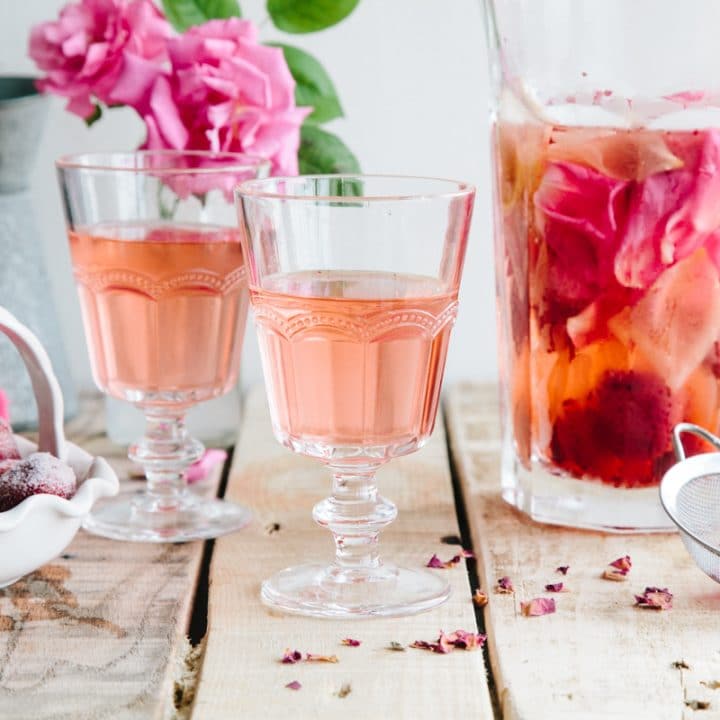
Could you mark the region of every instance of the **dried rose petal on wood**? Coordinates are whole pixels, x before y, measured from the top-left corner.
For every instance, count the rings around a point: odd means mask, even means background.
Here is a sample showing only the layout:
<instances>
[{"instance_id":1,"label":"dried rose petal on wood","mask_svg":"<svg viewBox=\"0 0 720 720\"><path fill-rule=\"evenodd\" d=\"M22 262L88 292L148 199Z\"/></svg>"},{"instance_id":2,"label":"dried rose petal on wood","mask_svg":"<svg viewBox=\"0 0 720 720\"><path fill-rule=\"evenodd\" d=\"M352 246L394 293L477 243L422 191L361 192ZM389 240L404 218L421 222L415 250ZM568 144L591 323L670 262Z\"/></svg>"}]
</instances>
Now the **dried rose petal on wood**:
<instances>
[{"instance_id":1,"label":"dried rose petal on wood","mask_svg":"<svg viewBox=\"0 0 720 720\"><path fill-rule=\"evenodd\" d=\"M555 593L563 592L564 587L564 583L560 582L558 583L546 584L544 589L548 592L557 592Z\"/></svg>"},{"instance_id":2,"label":"dried rose petal on wood","mask_svg":"<svg viewBox=\"0 0 720 720\"><path fill-rule=\"evenodd\" d=\"M623 581L627 579L627 576L632 566L632 562L630 556L626 555L611 562L602 574L603 579L614 581Z\"/></svg>"},{"instance_id":3,"label":"dried rose petal on wood","mask_svg":"<svg viewBox=\"0 0 720 720\"><path fill-rule=\"evenodd\" d=\"M284 664L293 664L299 662L302 658L302 654L297 650L291 651L290 649L286 649L280 661Z\"/></svg>"},{"instance_id":4,"label":"dried rose petal on wood","mask_svg":"<svg viewBox=\"0 0 720 720\"><path fill-rule=\"evenodd\" d=\"M356 647L360 646L361 645L361 641L355 639L349 638L345 638L341 640L341 644L345 646Z\"/></svg>"},{"instance_id":5,"label":"dried rose petal on wood","mask_svg":"<svg viewBox=\"0 0 720 720\"><path fill-rule=\"evenodd\" d=\"M504 576L499 578L495 587L495 592L502 594L510 594L514 593L514 588L511 580L508 576Z\"/></svg>"},{"instance_id":6,"label":"dried rose petal on wood","mask_svg":"<svg viewBox=\"0 0 720 720\"><path fill-rule=\"evenodd\" d=\"M612 581L623 581L627 580L627 573L616 569L608 567L603 573L601 577L604 579Z\"/></svg>"},{"instance_id":7,"label":"dried rose petal on wood","mask_svg":"<svg viewBox=\"0 0 720 720\"><path fill-rule=\"evenodd\" d=\"M472 597L473 602L476 606L481 607L485 607L487 604L489 599L487 593L484 592L477 588L474 593Z\"/></svg>"},{"instance_id":8,"label":"dried rose petal on wood","mask_svg":"<svg viewBox=\"0 0 720 720\"><path fill-rule=\"evenodd\" d=\"M302 686L300 682L296 680L293 681L285 685L285 687L293 690L297 690L301 689Z\"/></svg>"},{"instance_id":9,"label":"dried rose petal on wood","mask_svg":"<svg viewBox=\"0 0 720 720\"><path fill-rule=\"evenodd\" d=\"M306 653L305 660L308 662L317 662L334 663L338 663L339 661L336 655L323 655L308 653Z\"/></svg>"},{"instance_id":10,"label":"dried rose petal on wood","mask_svg":"<svg viewBox=\"0 0 720 720\"><path fill-rule=\"evenodd\" d=\"M563 566L559 566L556 568L556 572L560 573L563 575L567 575L568 571L569 571L570 567L569 565L565 565Z\"/></svg>"},{"instance_id":11,"label":"dried rose petal on wood","mask_svg":"<svg viewBox=\"0 0 720 720\"><path fill-rule=\"evenodd\" d=\"M673 594L667 588L647 587L642 595L635 595L636 606L648 609L661 610L667 610L672 609L672 604Z\"/></svg>"},{"instance_id":12,"label":"dried rose petal on wood","mask_svg":"<svg viewBox=\"0 0 720 720\"><path fill-rule=\"evenodd\" d=\"M443 561L434 553L428 562L427 561L426 567L437 569L448 569L454 567L459 564L462 558L475 558L474 554L470 551L462 549L460 554L455 555L447 561Z\"/></svg>"},{"instance_id":13,"label":"dried rose petal on wood","mask_svg":"<svg viewBox=\"0 0 720 720\"><path fill-rule=\"evenodd\" d=\"M617 569L626 573L632 568L632 563L630 555L626 555L615 560L608 564Z\"/></svg>"},{"instance_id":14,"label":"dried rose petal on wood","mask_svg":"<svg viewBox=\"0 0 720 720\"><path fill-rule=\"evenodd\" d=\"M539 597L526 602L521 602L521 614L527 617L542 616L548 614L556 613L556 604L554 599L550 598L543 598Z\"/></svg>"},{"instance_id":15,"label":"dried rose petal on wood","mask_svg":"<svg viewBox=\"0 0 720 720\"><path fill-rule=\"evenodd\" d=\"M430 642L419 640L412 643L410 647L418 649L426 650L440 654L446 654L451 652L456 649L460 649L469 651L482 648L486 640L486 636L480 633L469 632L462 630L458 630L447 634L441 631L437 642Z\"/></svg>"}]
</instances>

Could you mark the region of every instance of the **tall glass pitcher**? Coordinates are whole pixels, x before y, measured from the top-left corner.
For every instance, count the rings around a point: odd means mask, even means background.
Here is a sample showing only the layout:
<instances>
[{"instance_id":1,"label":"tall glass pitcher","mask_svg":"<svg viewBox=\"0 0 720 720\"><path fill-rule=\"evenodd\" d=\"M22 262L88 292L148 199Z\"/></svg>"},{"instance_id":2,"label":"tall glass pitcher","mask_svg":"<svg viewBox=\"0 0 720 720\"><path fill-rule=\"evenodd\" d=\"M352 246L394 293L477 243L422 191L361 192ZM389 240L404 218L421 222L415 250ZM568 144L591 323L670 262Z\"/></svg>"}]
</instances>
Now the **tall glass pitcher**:
<instances>
[{"instance_id":1,"label":"tall glass pitcher","mask_svg":"<svg viewBox=\"0 0 720 720\"><path fill-rule=\"evenodd\" d=\"M720 104L720 3L712 0L520 0L486 0L493 89L492 138L496 176L495 219L503 416L503 496L538 521L618 531L662 530L671 527L657 500L657 484L673 460L669 434L674 423L689 420L717 433L720 408Z\"/></svg>"}]
</instances>

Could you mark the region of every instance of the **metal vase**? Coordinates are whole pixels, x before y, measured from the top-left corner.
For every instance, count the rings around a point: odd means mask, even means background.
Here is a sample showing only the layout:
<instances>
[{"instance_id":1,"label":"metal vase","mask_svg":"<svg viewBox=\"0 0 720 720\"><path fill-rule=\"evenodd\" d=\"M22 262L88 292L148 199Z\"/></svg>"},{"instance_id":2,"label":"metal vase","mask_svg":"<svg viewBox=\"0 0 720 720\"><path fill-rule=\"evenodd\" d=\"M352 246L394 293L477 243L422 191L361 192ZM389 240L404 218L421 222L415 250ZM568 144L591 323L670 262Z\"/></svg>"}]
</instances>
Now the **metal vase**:
<instances>
[{"instance_id":1,"label":"metal vase","mask_svg":"<svg viewBox=\"0 0 720 720\"><path fill-rule=\"evenodd\" d=\"M77 398L62 340L59 321L46 268L42 242L35 218L45 203L31 195L29 188L29 176L47 113L47 98L36 91L33 78L28 77L0 76L0 305L5 307L38 336L52 360L64 397L66 419L76 413ZM7 338L0 336L0 387L9 398L11 420L15 429L29 429L37 426L38 415L30 379L16 351Z\"/></svg>"}]
</instances>

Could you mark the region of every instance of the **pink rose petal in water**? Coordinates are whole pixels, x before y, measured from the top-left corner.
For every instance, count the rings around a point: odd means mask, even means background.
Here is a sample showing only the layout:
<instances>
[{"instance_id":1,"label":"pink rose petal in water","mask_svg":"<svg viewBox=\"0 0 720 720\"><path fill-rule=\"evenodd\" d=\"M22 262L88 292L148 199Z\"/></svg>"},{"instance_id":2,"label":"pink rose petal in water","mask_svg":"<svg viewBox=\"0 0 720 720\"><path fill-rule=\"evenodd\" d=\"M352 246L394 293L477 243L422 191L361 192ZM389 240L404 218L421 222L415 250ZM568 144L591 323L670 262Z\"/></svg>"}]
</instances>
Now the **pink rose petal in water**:
<instances>
[{"instance_id":1,"label":"pink rose petal in water","mask_svg":"<svg viewBox=\"0 0 720 720\"><path fill-rule=\"evenodd\" d=\"M624 225L629 182L610 178L590 168L571 162L550 163L534 196L537 226L544 237L548 248L546 288L546 320L552 322L560 321L577 314L616 282L614 275L614 259L620 244L619 229Z\"/></svg>"},{"instance_id":2,"label":"pink rose petal in water","mask_svg":"<svg viewBox=\"0 0 720 720\"><path fill-rule=\"evenodd\" d=\"M713 233L720 229L720 130L711 129L674 146L672 151L683 160L683 168L653 175L633 187L629 203L628 220L614 264L616 277L624 286L644 289L651 285L666 268L692 254Z\"/></svg>"}]
</instances>

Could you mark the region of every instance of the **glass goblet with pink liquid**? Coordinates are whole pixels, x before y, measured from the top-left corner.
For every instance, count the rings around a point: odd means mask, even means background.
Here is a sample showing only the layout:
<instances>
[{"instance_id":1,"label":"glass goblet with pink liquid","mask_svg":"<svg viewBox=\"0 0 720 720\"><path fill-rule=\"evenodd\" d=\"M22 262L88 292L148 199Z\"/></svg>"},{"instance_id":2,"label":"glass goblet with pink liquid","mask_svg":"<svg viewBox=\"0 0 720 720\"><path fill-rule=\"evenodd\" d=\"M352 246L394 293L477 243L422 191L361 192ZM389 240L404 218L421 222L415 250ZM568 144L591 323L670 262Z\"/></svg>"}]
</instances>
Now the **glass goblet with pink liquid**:
<instances>
[{"instance_id":1,"label":"glass goblet with pink liquid","mask_svg":"<svg viewBox=\"0 0 720 720\"><path fill-rule=\"evenodd\" d=\"M392 458L414 452L426 442L434 427L451 328L457 311L459 287L475 190L467 184L437 179L381 176L311 176L248 181L237 190L244 251L248 262L251 304L254 310L274 432L280 442L295 452L320 459L334 477L332 495L314 506L314 521L332 532L336 548L334 563L309 563L282 570L262 584L264 603L292 613L329 617L396 616L420 612L446 601L451 589L444 578L424 568L399 568L380 559L378 543L380 532L397 517L395 504L378 495L375 472Z\"/></svg>"},{"instance_id":2,"label":"glass goblet with pink liquid","mask_svg":"<svg viewBox=\"0 0 720 720\"><path fill-rule=\"evenodd\" d=\"M73 271L78 289L94 379L102 391L142 408L146 418L146 435L129 449L129 457L144 467L148 485L143 493L122 494L95 508L83 526L92 533L123 540L170 542L214 537L243 527L251 518L248 509L188 490L185 469L201 457L205 448L185 430L184 415L189 407L226 393L237 380L248 303L245 265L232 203L232 189L237 182L265 173L266 162L240 154L179 151L142 151L128 153L88 154L62 158L57 164L67 222Z\"/></svg>"}]
</instances>

